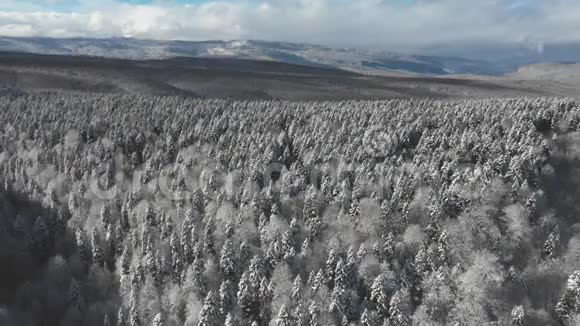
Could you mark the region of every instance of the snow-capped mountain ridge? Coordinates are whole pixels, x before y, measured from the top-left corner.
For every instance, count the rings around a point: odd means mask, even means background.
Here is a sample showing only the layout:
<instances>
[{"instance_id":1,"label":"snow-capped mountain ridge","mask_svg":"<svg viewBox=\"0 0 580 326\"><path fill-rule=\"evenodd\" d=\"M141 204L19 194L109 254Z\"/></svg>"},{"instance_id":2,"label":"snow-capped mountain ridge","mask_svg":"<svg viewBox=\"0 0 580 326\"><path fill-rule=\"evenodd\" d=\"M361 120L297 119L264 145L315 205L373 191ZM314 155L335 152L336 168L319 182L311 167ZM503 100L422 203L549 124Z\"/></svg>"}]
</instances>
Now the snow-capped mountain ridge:
<instances>
[{"instance_id":1,"label":"snow-capped mountain ridge","mask_svg":"<svg viewBox=\"0 0 580 326\"><path fill-rule=\"evenodd\" d=\"M0 37L0 51L63 55L74 55L143 60L154 59L164 59L176 57L229 57L243 59L266 60L317 67L335 68L368 73L387 72L401 72L417 74L440 75L457 73L497 74L504 73L485 61L445 56L404 54L388 51L368 49L336 48L307 44L248 40L192 42L188 41L161 41L126 38L94 39L79 38L67 39L33 38L16 38Z\"/></svg>"}]
</instances>

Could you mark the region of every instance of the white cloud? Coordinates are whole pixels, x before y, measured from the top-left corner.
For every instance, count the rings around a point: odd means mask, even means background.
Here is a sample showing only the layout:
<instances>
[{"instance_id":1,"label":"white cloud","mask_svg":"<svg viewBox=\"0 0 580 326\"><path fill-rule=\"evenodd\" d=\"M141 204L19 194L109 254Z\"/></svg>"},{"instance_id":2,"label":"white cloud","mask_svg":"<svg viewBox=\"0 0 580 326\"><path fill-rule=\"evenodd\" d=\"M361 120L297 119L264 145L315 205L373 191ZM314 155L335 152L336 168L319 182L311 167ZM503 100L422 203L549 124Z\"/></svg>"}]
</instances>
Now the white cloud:
<instances>
[{"instance_id":1,"label":"white cloud","mask_svg":"<svg viewBox=\"0 0 580 326\"><path fill-rule=\"evenodd\" d=\"M0 27L0 35L5 35L17 37L23 37L28 36L34 33L33 29L31 25L23 24L6 24L1 26Z\"/></svg>"},{"instance_id":2,"label":"white cloud","mask_svg":"<svg viewBox=\"0 0 580 326\"><path fill-rule=\"evenodd\" d=\"M576 0L482 0L476 1L454 0L417 0L410 5L397 0L275 0L235 2L219 1L195 5L181 5L165 1L156 2L151 5L129 5L110 0L99 1L97 6L94 1L80 0L72 13L56 13L44 11L41 7L19 6L20 1L0 0L0 34L11 36L87 36L92 37L131 36L143 38L200 40L215 39L258 39L306 42L345 46L384 46L396 44L423 44L435 42L471 40L484 40L505 41L532 40L540 42L580 41L580 2Z\"/></svg>"}]
</instances>

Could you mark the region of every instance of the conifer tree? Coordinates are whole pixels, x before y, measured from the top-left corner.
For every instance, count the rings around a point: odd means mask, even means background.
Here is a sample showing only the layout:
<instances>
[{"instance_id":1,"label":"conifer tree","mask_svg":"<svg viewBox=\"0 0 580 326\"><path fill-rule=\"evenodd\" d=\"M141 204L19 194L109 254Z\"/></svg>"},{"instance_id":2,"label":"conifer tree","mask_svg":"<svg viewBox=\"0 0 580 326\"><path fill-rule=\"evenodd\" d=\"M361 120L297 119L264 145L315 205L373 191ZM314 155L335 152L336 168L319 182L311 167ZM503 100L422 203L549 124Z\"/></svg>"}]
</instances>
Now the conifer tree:
<instances>
[{"instance_id":1,"label":"conifer tree","mask_svg":"<svg viewBox=\"0 0 580 326\"><path fill-rule=\"evenodd\" d=\"M287 307L284 303L280 309L276 319L275 325L278 326L294 326L294 320Z\"/></svg>"},{"instance_id":2,"label":"conifer tree","mask_svg":"<svg viewBox=\"0 0 580 326\"><path fill-rule=\"evenodd\" d=\"M292 300L294 307L295 307L301 304L302 298L303 287L301 275L299 274L298 274L295 279L293 283L292 292Z\"/></svg>"},{"instance_id":3,"label":"conifer tree","mask_svg":"<svg viewBox=\"0 0 580 326\"><path fill-rule=\"evenodd\" d=\"M126 319L123 307L120 307L117 316L117 321L116 326L126 326Z\"/></svg>"},{"instance_id":4,"label":"conifer tree","mask_svg":"<svg viewBox=\"0 0 580 326\"><path fill-rule=\"evenodd\" d=\"M130 247L126 245L121 256L121 275L129 275L130 271L131 261L131 252Z\"/></svg>"},{"instance_id":5,"label":"conifer tree","mask_svg":"<svg viewBox=\"0 0 580 326\"><path fill-rule=\"evenodd\" d=\"M214 291L209 291L206 297L202 308L200 314L199 320L197 326L217 326L219 322L219 312L218 301L216 297L213 292Z\"/></svg>"},{"instance_id":6,"label":"conifer tree","mask_svg":"<svg viewBox=\"0 0 580 326\"><path fill-rule=\"evenodd\" d=\"M363 326L375 326L377 325L376 318L371 311L367 308L365 308L365 309L361 315L360 320L360 324Z\"/></svg>"},{"instance_id":7,"label":"conifer tree","mask_svg":"<svg viewBox=\"0 0 580 326\"><path fill-rule=\"evenodd\" d=\"M236 266L234 258L234 250L232 240L226 239L222 248L221 252L220 263L220 267L222 272L227 279L234 276L236 270Z\"/></svg>"},{"instance_id":8,"label":"conifer tree","mask_svg":"<svg viewBox=\"0 0 580 326\"><path fill-rule=\"evenodd\" d=\"M320 310L316 302L312 301L311 302L308 308L308 326L320 326L321 324L319 318L320 320Z\"/></svg>"},{"instance_id":9,"label":"conifer tree","mask_svg":"<svg viewBox=\"0 0 580 326\"><path fill-rule=\"evenodd\" d=\"M170 248L171 266L171 275L174 280L180 281L180 277L184 269L184 266L180 250L180 244L178 239L176 233L172 231L170 236L170 240L169 244Z\"/></svg>"},{"instance_id":10,"label":"conifer tree","mask_svg":"<svg viewBox=\"0 0 580 326\"><path fill-rule=\"evenodd\" d=\"M511 312L512 324L512 325L517 326L522 326L524 325L525 313L524 307L520 305L514 307Z\"/></svg>"},{"instance_id":11,"label":"conifer tree","mask_svg":"<svg viewBox=\"0 0 580 326\"><path fill-rule=\"evenodd\" d=\"M409 315L408 309L406 304L403 300L401 290L398 290L392 297L390 301L389 308L389 318L391 325L396 326L405 326L410 325Z\"/></svg>"},{"instance_id":12,"label":"conifer tree","mask_svg":"<svg viewBox=\"0 0 580 326\"><path fill-rule=\"evenodd\" d=\"M130 309L130 311L129 315L130 321L129 325L132 326L141 326L141 322L139 316L136 306L132 305Z\"/></svg>"},{"instance_id":13,"label":"conifer tree","mask_svg":"<svg viewBox=\"0 0 580 326\"><path fill-rule=\"evenodd\" d=\"M220 305L220 310L222 314L225 314L232 310L235 303L236 298L235 285L231 280L226 278L222 282L219 289Z\"/></svg>"},{"instance_id":14,"label":"conifer tree","mask_svg":"<svg viewBox=\"0 0 580 326\"><path fill-rule=\"evenodd\" d=\"M337 263L335 268L334 275L334 287L339 287L346 288L348 284L349 280L348 281L348 276L344 262L342 258L340 258Z\"/></svg>"},{"instance_id":15,"label":"conifer tree","mask_svg":"<svg viewBox=\"0 0 580 326\"><path fill-rule=\"evenodd\" d=\"M204 231L203 246L206 253L213 256L216 252L215 251L214 241L213 236L213 232L211 227L209 221L208 222L205 226Z\"/></svg>"},{"instance_id":16,"label":"conifer tree","mask_svg":"<svg viewBox=\"0 0 580 326\"><path fill-rule=\"evenodd\" d=\"M565 291L561 298L557 303L555 309L557 315L559 319L562 323L566 323L568 321L573 319L575 315L578 311L578 307L580 303L580 271L574 271L568 279Z\"/></svg>"},{"instance_id":17,"label":"conifer tree","mask_svg":"<svg viewBox=\"0 0 580 326\"><path fill-rule=\"evenodd\" d=\"M329 252L329 254L325 264L324 275L327 281L331 282L334 281L336 266L338 258L338 256L335 249L331 248Z\"/></svg>"},{"instance_id":18,"label":"conifer tree","mask_svg":"<svg viewBox=\"0 0 580 326\"><path fill-rule=\"evenodd\" d=\"M100 215L101 224L103 228L103 230L106 230L107 228L111 223L111 216L109 208L107 205L103 205L101 208Z\"/></svg>"},{"instance_id":19,"label":"conifer tree","mask_svg":"<svg viewBox=\"0 0 580 326\"><path fill-rule=\"evenodd\" d=\"M161 314L162 313L157 313L153 319L152 326L164 326L165 324L165 323Z\"/></svg>"},{"instance_id":20,"label":"conifer tree","mask_svg":"<svg viewBox=\"0 0 580 326\"><path fill-rule=\"evenodd\" d=\"M236 325L233 317L231 313L227 313L224 324L224 326L234 326Z\"/></svg>"},{"instance_id":21,"label":"conifer tree","mask_svg":"<svg viewBox=\"0 0 580 326\"><path fill-rule=\"evenodd\" d=\"M149 227L153 227L157 225L157 219L155 211L153 206L151 202L148 202L145 209L144 217L144 221Z\"/></svg>"},{"instance_id":22,"label":"conifer tree","mask_svg":"<svg viewBox=\"0 0 580 326\"><path fill-rule=\"evenodd\" d=\"M389 311L389 303L390 299L384 285L385 281L385 275L381 274L376 277L371 287L371 294L370 298L372 302L374 302L378 310L382 315L387 316Z\"/></svg>"},{"instance_id":23,"label":"conifer tree","mask_svg":"<svg viewBox=\"0 0 580 326\"><path fill-rule=\"evenodd\" d=\"M260 312L260 305L259 290L262 276L261 267L262 263L259 257L255 256L252 260L248 269L243 274L238 285L238 304L241 309L243 314L248 318L258 316Z\"/></svg>"},{"instance_id":24,"label":"conifer tree","mask_svg":"<svg viewBox=\"0 0 580 326\"><path fill-rule=\"evenodd\" d=\"M550 259L554 259L558 253L560 245L560 240L559 229L557 225L552 232L549 235L547 239L544 243L542 250L542 253L544 257Z\"/></svg>"}]
</instances>

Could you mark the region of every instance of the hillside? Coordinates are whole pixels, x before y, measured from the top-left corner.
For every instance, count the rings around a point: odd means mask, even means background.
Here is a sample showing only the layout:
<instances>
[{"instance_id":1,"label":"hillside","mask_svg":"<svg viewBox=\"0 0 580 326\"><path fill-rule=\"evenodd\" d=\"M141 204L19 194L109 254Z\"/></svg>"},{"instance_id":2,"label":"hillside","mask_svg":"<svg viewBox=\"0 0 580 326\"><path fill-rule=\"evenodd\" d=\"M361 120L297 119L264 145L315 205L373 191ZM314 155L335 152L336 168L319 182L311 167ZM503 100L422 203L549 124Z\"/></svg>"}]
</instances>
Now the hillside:
<instances>
[{"instance_id":1,"label":"hillside","mask_svg":"<svg viewBox=\"0 0 580 326\"><path fill-rule=\"evenodd\" d=\"M509 75L508 76L514 79L533 80L552 81L570 83L574 83L580 85L580 64L576 63L546 63L542 64L527 65L520 68L515 72Z\"/></svg>"},{"instance_id":2,"label":"hillside","mask_svg":"<svg viewBox=\"0 0 580 326\"><path fill-rule=\"evenodd\" d=\"M325 67L366 72L404 72L417 74L440 75L455 73L469 73L496 74L502 72L483 60L472 60L450 56L420 55L406 54L389 51L347 48L333 48L309 44L244 40L240 41L207 41L203 42L142 40L126 38L94 39L78 38L74 39L18 38L0 37L0 51L46 54L93 56L108 58L133 59L141 60L154 59L163 59L176 57L215 58L228 58L264 60L318 67Z\"/></svg>"},{"instance_id":3,"label":"hillside","mask_svg":"<svg viewBox=\"0 0 580 326\"><path fill-rule=\"evenodd\" d=\"M522 85L506 79L482 80L463 78L442 78L403 76L368 76L342 70L265 61L230 58L176 58L152 60L134 60L76 56L44 55L21 53L0 53L0 89L16 91L53 91L161 95L175 95L204 98L319 100L410 98L466 98L567 95L557 88L546 91L539 84L529 83Z\"/></svg>"}]
</instances>

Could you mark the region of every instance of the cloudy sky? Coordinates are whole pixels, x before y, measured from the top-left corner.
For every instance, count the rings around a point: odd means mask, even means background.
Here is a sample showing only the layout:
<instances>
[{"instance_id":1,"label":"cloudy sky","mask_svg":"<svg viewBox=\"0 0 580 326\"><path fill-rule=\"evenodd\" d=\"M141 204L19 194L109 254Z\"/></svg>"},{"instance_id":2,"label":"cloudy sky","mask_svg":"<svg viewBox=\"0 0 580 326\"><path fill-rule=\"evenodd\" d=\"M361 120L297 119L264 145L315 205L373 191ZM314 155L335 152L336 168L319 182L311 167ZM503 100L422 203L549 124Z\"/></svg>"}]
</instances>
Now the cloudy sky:
<instances>
[{"instance_id":1,"label":"cloudy sky","mask_svg":"<svg viewBox=\"0 0 580 326\"><path fill-rule=\"evenodd\" d=\"M238 0L0 0L0 35L8 36L93 37L114 37L127 36L143 38L197 40L220 39L253 39L304 42L343 46L360 46L423 45L432 43L456 41L484 41L529 42L536 43L576 41L580 40L580 0Z\"/></svg>"}]
</instances>

